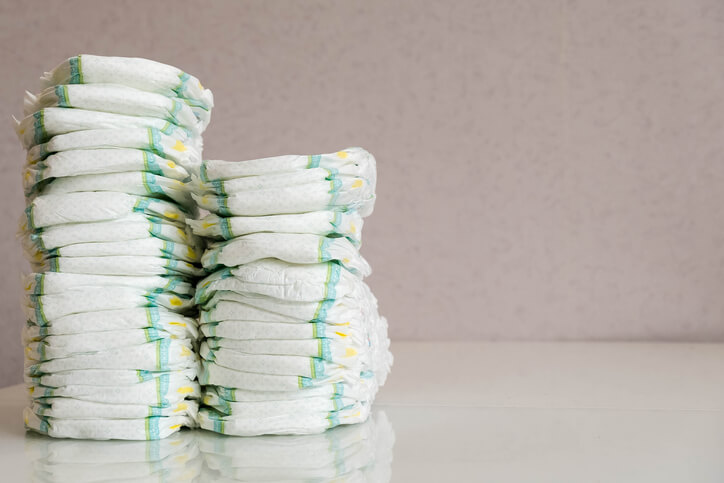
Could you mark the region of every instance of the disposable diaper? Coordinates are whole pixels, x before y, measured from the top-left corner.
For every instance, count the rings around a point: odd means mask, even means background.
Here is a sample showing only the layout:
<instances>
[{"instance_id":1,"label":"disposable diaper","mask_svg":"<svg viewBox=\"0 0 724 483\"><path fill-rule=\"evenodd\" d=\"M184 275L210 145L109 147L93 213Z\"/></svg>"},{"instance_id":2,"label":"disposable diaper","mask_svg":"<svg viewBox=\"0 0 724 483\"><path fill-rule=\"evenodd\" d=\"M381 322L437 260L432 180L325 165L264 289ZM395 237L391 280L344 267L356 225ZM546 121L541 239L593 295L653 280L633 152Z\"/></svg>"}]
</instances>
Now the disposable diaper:
<instances>
[{"instance_id":1,"label":"disposable diaper","mask_svg":"<svg viewBox=\"0 0 724 483\"><path fill-rule=\"evenodd\" d=\"M201 259L202 264L209 272L221 266L234 267L266 258L274 258L291 263L304 264L314 264L333 260L337 261L350 271L363 277L369 275L371 270L368 264L353 245L345 238L331 238L318 235L308 234L274 233L252 233L228 241L211 243Z\"/></svg>"},{"instance_id":2,"label":"disposable diaper","mask_svg":"<svg viewBox=\"0 0 724 483\"><path fill-rule=\"evenodd\" d=\"M46 273L34 273L23 276L22 280L25 293L33 295L50 294L58 294L70 290L86 287L132 287L150 291L155 291L159 292L166 291L182 295L194 295L194 287L182 277L140 276L110 276L48 272Z\"/></svg>"},{"instance_id":3,"label":"disposable diaper","mask_svg":"<svg viewBox=\"0 0 724 483\"><path fill-rule=\"evenodd\" d=\"M164 438L177 431L184 426L195 427L195 421L190 416L153 416L142 419L67 419L51 417L41 417L35 414L31 408L25 408L23 413L26 427L53 437L62 438L93 439L102 440L106 439L149 440Z\"/></svg>"},{"instance_id":4,"label":"disposable diaper","mask_svg":"<svg viewBox=\"0 0 724 483\"><path fill-rule=\"evenodd\" d=\"M43 186L43 193L47 195L94 191L99 192L107 191L127 193L128 194L170 199L190 209L194 204L186 185L178 180L161 176L148 172L137 172L115 173L64 177L55 179Z\"/></svg>"},{"instance_id":5,"label":"disposable diaper","mask_svg":"<svg viewBox=\"0 0 724 483\"><path fill-rule=\"evenodd\" d=\"M130 369L134 371L161 371L180 370L196 366L197 357L192 350L190 342L186 340L176 339L163 339L134 346L115 349L49 360L40 362L26 359L26 375L31 376L36 376L74 370L103 369Z\"/></svg>"},{"instance_id":6,"label":"disposable diaper","mask_svg":"<svg viewBox=\"0 0 724 483\"><path fill-rule=\"evenodd\" d=\"M81 243L124 241L143 239L151 237L172 242L185 244L196 248L202 246L200 238L195 236L178 221L154 216L139 212L134 212L120 218L107 221L95 222L87 222L55 225L28 231L26 215L22 218L20 235L27 252L32 253L36 250L50 250L69 245Z\"/></svg>"},{"instance_id":7,"label":"disposable diaper","mask_svg":"<svg viewBox=\"0 0 724 483\"><path fill-rule=\"evenodd\" d=\"M319 235L337 235L345 237L358 247L361 242L361 234L363 223L362 217L355 211L344 212L336 211L318 211L306 213L287 215L233 217L220 217L214 214L210 214L198 220L187 220L189 224L197 235L208 238L229 240L244 235L262 232L285 233L307 233Z\"/></svg>"},{"instance_id":8,"label":"disposable diaper","mask_svg":"<svg viewBox=\"0 0 724 483\"><path fill-rule=\"evenodd\" d=\"M27 194L35 192L37 185L47 180L75 176L130 172L146 172L181 181L188 179L190 175L185 169L173 161L165 159L148 151L124 148L82 149L57 152L34 164L26 166L23 173L24 189Z\"/></svg>"},{"instance_id":9,"label":"disposable diaper","mask_svg":"<svg viewBox=\"0 0 724 483\"><path fill-rule=\"evenodd\" d=\"M62 272L85 274L131 276L140 275L138 276L160 275L198 277L204 274L202 269L193 264L181 260L161 257L147 256L102 256L98 257L57 257L43 260L30 264L35 271Z\"/></svg>"},{"instance_id":10,"label":"disposable diaper","mask_svg":"<svg viewBox=\"0 0 724 483\"><path fill-rule=\"evenodd\" d=\"M158 93L168 97L181 97L193 102L193 104L203 106L209 109L213 106L213 96L210 90L204 88L196 77L190 75L175 67L150 60L141 58L136 58L101 56L83 54L68 59L57 66L51 71L44 74L41 80L45 87L67 84L119 84L150 92Z\"/></svg>"},{"instance_id":11,"label":"disposable diaper","mask_svg":"<svg viewBox=\"0 0 724 483\"><path fill-rule=\"evenodd\" d=\"M116 84L71 84L52 86L36 95L26 91L24 102L24 115L30 115L44 108L53 107L74 108L136 116L159 118L199 133L203 132L210 120L210 113L208 109L183 99L166 96Z\"/></svg>"},{"instance_id":12,"label":"disposable diaper","mask_svg":"<svg viewBox=\"0 0 724 483\"><path fill-rule=\"evenodd\" d=\"M171 371L165 370L156 371L121 369L91 369L69 370L58 373L31 375L26 374L25 381L29 384L56 387L75 385L94 386L125 386L152 381L160 388L164 383L158 380L169 376L184 377L190 381L197 377L196 365L192 364L187 367Z\"/></svg>"},{"instance_id":13,"label":"disposable diaper","mask_svg":"<svg viewBox=\"0 0 724 483\"><path fill-rule=\"evenodd\" d=\"M35 259L57 257L90 257L113 256L155 256L179 260L194 263L199 261L200 253L196 248L182 243L176 243L149 236L141 239L113 242L80 243L57 248L49 251L43 250L30 254Z\"/></svg>"},{"instance_id":14,"label":"disposable diaper","mask_svg":"<svg viewBox=\"0 0 724 483\"><path fill-rule=\"evenodd\" d=\"M148 128L153 128L181 142L195 143L198 138L193 136L193 132L187 129L157 118L137 116L132 116L79 109L53 108L44 108L21 120L16 122L16 132L24 148L28 149L46 143L54 136L79 131L99 129Z\"/></svg>"},{"instance_id":15,"label":"disposable diaper","mask_svg":"<svg viewBox=\"0 0 724 483\"><path fill-rule=\"evenodd\" d=\"M58 294L32 295L26 295L24 306L27 318L32 322L53 320L74 313L88 312L119 309L134 307L161 306L173 311L183 312L193 308L194 304L191 297L168 292L147 291L132 287L85 287Z\"/></svg>"},{"instance_id":16,"label":"disposable diaper","mask_svg":"<svg viewBox=\"0 0 724 483\"><path fill-rule=\"evenodd\" d=\"M189 213L175 203L152 198L113 192L83 192L48 195L41 195L33 199L26 209L27 227L32 229L67 223L80 223L106 221L122 218L133 213L142 213L159 217L174 221L183 221Z\"/></svg>"},{"instance_id":17,"label":"disposable diaper","mask_svg":"<svg viewBox=\"0 0 724 483\"><path fill-rule=\"evenodd\" d=\"M164 406L151 406L136 402L118 404L89 401L70 397L51 397L40 402L35 400L30 409L39 416L55 418L74 419L80 418L89 419L143 419L150 416L187 416L196 419L198 411L198 401L191 399L183 399L175 403Z\"/></svg>"},{"instance_id":18,"label":"disposable diaper","mask_svg":"<svg viewBox=\"0 0 724 483\"><path fill-rule=\"evenodd\" d=\"M198 170L201 160L200 146L185 143L180 140L167 135L158 129L150 128L129 128L127 129L91 129L54 136L48 142L36 145L29 149L27 153L27 160L29 164L33 165L55 153L86 149L100 150L105 149L129 148L146 151L165 159L165 162L172 161L179 164L188 171ZM109 156L115 156L115 152L108 152ZM141 152L139 156L145 156Z\"/></svg>"},{"instance_id":19,"label":"disposable diaper","mask_svg":"<svg viewBox=\"0 0 724 483\"><path fill-rule=\"evenodd\" d=\"M317 301L338 298L353 294L367 294L359 278L335 262L328 262L309 264L293 264L272 258L259 260L240 266L216 271L198 283L197 302L204 304L218 291L265 295L279 299L298 301Z\"/></svg>"}]
</instances>

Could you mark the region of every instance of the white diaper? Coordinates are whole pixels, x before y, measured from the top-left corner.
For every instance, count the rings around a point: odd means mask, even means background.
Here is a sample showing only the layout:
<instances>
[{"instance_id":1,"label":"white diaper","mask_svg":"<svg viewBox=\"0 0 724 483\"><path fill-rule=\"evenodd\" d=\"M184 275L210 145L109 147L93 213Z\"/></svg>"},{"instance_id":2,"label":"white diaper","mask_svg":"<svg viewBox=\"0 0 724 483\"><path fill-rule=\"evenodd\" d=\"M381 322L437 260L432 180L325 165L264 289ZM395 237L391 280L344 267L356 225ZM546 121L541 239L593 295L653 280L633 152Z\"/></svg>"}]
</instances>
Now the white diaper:
<instances>
[{"instance_id":1,"label":"white diaper","mask_svg":"<svg viewBox=\"0 0 724 483\"><path fill-rule=\"evenodd\" d=\"M197 235L209 238L229 240L236 237L253 233L265 232L284 233L307 233L319 235L339 235L345 237L358 247L360 246L363 223L362 217L355 211L344 212L340 211L319 211L314 212L286 215L231 217L220 217L214 214L210 214L198 220L186 220Z\"/></svg>"},{"instance_id":2,"label":"white diaper","mask_svg":"<svg viewBox=\"0 0 724 483\"><path fill-rule=\"evenodd\" d=\"M349 295L365 293L360 279L334 262L297 265L274 259L262 259L242 266L218 270L198 283L197 302L205 304L216 292L221 291L263 295L279 299L298 301L318 301L330 298L339 298Z\"/></svg>"},{"instance_id":3,"label":"white diaper","mask_svg":"<svg viewBox=\"0 0 724 483\"><path fill-rule=\"evenodd\" d=\"M198 333L196 320L182 315L162 307L139 307L137 308L126 308L115 310L105 310L101 312L84 312L71 314L48 321L41 320L26 327L27 337L33 339L50 335L83 334L87 333L119 330L152 328L165 331L180 338L189 337L195 339Z\"/></svg>"},{"instance_id":4,"label":"white diaper","mask_svg":"<svg viewBox=\"0 0 724 483\"><path fill-rule=\"evenodd\" d=\"M208 109L176 97L170 97L116 84L71 84L67 85L56 85L48 88L36 95L26 91L24 102L24 114L29 115L44 108L53 107L74 108L127 115L159 118L191 130L199 134L204 131L210 120L210 113Z\"/></svg>"},{"instance_id":5,"label":"white diaper","mask_svg":"<svg viewBox=\"0 0 724 483\"><path fill-rule=\"evenodd\" d=\"M31 386L30 391L35 401L46 405L59 398L67 398L107 404L138 404L147 406L162 407L174 406L188 397L198 399L200 395L200 387L197 381L193 381L186 378L173 375L166 375L147 381L129 385L107 386L73 385L56 387L38 386ZM86 419L77 415L75 419Z\"/></svg>"},{"instance_id":6,"label":"white diaper","mask_svg":"<svg viewBox=\"0 0 724 483\"><path fill-rule=\"evenodd\" d=\"M96 128L54 136L48 142L36 145L29 149L27 155L27 163L34 164L48 158L48 154L84 149L105 149L128 148L148 151L159 156L167 161L172 161L179 164L188 172L194 172L198 170L201 162L201 138L195 138L193 143L183 142L179 139L170 136L155 128L146 128L101 129Z\"/></svg>"},{"instance_id":7,"label":"white diaper","mask_svg":"<svg viewBox=\"0 0 724 483\"><path fill-rule=\"evenodd\" d=\"M44 108L16 122L15 130L24 148L28 149L45 143L55 136L72 132L99 129L153 128L181 142L195 143L194 133L187 129L158 118L125 115L79 109L55 108Z\"/></svg>"},{"instance_id":8,"label":"white diaper","mask_svg":"<svg viewBox=\"0 0 724 483\"><path fill-rule=\"evenodd\" d=\"M189 173L182 167L173 161L167 160L147 151L138 149L117 148L113 149L83 149L58 152L49 156L42 161L26 166L23 173L23 183L26 194L36 192L38 184L51 179L64 177L129 172L133 171L150 173L181 181L189 179Z\"/></svg>"},{"instance_id":9,"label":"white diaper","mask_svg":"<svg viewBox=\"0 0 724 483\"><path fill-rule=\"evenodd\" d=\"M31 408L25 408L23 412L26 428L58 438L95 439L99 440L112 439L137 440L153 440L167 437L184 426L193 427L197 425L190 416L155 416L142 419L68 419L49 417L38 417Z\"/></svg>"},{"instance_id":10,"label":"white diaper","mask_svg":"<svg viewBox=\"0 0 724 483\"><path fill-rule=\"evenodd\" d=\"M57 294L33 295L25 295L23 307L27 318L34 323L51 321L55 319L75 313L122 309L127 308L157 306L164 307L172 311L183 313L194 307L193 299L189 296L176 294L172 292L163 292L149 291L132 287L84 287Z\"/></svg>"},{"instance_id":11,"label":"white diaper","mask_svg":"<svg viewBox=\"0 0 724 483\"><path fill-rule=\"evenodd\" d=\"M162 407L145 405L140 402L133 402L120 404L89 401L67 397L53 397L44 399L40 402L37 400L33 401L31 408L33 412L39 416L45 417L71 419L141 419L151 416L187 416L193 419L197 418L198 408L198 401L191 399L185 399Z\"/></svg>"},{"instance_id":12,"label":"white diaper","mask_svg":"<svg viewBox=\"0 0 724 483\"><path fill-rule=\"evenodd\" d=\"M171 292L182 295L193 295L194 289L189 282L180 277L143 276L111 276L49 272L45 273L34 273L22 276L22 282L25 293L35 295L64 293L64 291L87 287L133 287L149 291L162 291Z\"/></svg>"},{"instance_id":13,"label":"white diaper","mask_svg":"<svg viewBox=\"0 0 724 483\"><path fill-rule=\"evenodd\" d=\"M133 172L100 174L94 175L72 176L54 179L43 186L43 194L47 195L95 191L100 192L106 191L127 193L133 195L148 196L156 198L165 198L180 204L187 208L193 208L193 203L188 186L181 181L172 178L168 178L143 171L135 171Z\"/></svg>"},{"instance_id":14,"label":"white diaper","mask_svg":"<svg viewBox=\"0 0 724 483\"><path fill-rule=\"evenodd\" d=\"M240 436L256 436L266 434L272 435L295 434L312 434L319 433L342 424L353 424L365 421L369 414L370 404L360 404L348 410L344 409L337 411L300 412L295 414L283 415L276 415L268 417L253 417L227 416L213 409L204 407L199 410L198 421L199 427L219 433Z\"/></svg>"},{"instance_id":15,"label":"white diaper","mask_svg":"<svg viewBox=\"0 0 724 483\"><path fill-rule=\"evenodd\" d=\"M36 376L74 370L103 369L131 369L137 371L163 371L180 370L197 366L197 356L192 350L189 341L178 339L163 339L156 341L134 346L88 354L78 355L41 362L26 360L26 375L31 376Z\"/></svg>"},{"instance_id":16,"label":"white diaper","mask_svg":"<svg viewBox=\"0 0 724 483\"><path fill-rule=\"evenodd\" d=\"M168 376L183 377L193 381L197 376L198 364L192 364L191 366L171 371L156 371L121 369L90 369L68 370L57 373L34 375L24 375L25 382L29 385L40 385L52 387L57 387L74 385L97 386L123 386L141 383Z\"/></svg>"},{"instance_id":17,"label":"white diaper","mask_svg":"<svg viewBox=\"0 0 724 483\"><path fill-rule=\"evenodd\" d=\"M308 234L273 233L253 233L227 241L210 244L201 259L202 264L207 271L215 270L221 266L234 267L267 258L273 258L291 263L302 264L314 264L333 260L338 262L351 272L363 277L370 274L371 268L358 251L346 238L330 238L318 235Z\"/></svg>"},{"instance_id":18,"label":"white diaper","mask_svg":"<svg viewBox=\"0 0 724 483\"><path fill-rule=\"evenodd\" d=\"M158 93L168 97L181 97L189 100L194 105L202 106L210 109L213 105L213 96L210 90L204 88L196 77L190 75L175 67L151 60L140 58L99 56L83 54L68 59L57 66L51 71L44 74L41 81L45 87L67 84L119 84L150 92Z\"/></svg>"},{"instance_id":19,"label":"white diaper","mask_svg":"<svg viewBox=\"0 0 724 483\"><path fill-rule=\"evenodd\" d=\"M26 252L32 253L37 250L51 250L56 248L74 244L122 241L128 241L153 237L173 242L189 245L197 249L202 246L202 241L177 221L153 216L142 213L132 213L120 218L107 221L55 225L30 231L27 230L27 217L22 217L20 233Z\"/></svg>"},{"instance_id":20,"label":"white diaper","mask_svg":"<svg viewBox=\"0 0 724 483\"><path fill-rule=\"evenodd\" d=\"M133 213L142 213L160 217L173 221L184 221L188 213L175 203L152 198L113 192L83 192L51 195L41 195L32 200L26 209L27 228L32 229L67 223L79 223L103 221L108 221L121 218Z\"/></svg>"}]
</instances>

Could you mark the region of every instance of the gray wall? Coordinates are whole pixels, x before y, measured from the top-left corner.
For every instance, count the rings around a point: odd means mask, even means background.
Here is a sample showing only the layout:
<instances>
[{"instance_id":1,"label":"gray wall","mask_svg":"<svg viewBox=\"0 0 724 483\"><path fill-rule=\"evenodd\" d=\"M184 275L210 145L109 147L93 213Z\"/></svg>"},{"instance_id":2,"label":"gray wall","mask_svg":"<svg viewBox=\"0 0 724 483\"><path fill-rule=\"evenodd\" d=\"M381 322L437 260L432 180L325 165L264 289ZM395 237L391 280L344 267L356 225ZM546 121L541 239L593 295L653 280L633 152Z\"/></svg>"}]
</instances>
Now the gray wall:
<instances>
[{"instance_id":1,"label":"gray wall","mask_svg":"<svg viewBox=\"0 0 724 483\"><path fill-rule=\"evenodd\" d=\"M368 281L377 294L394 339L582 339L724 341L724 88L724 3L717 1L571 1L521 2L305 1L127 2L2 0L0 27L0 118L7 120L0 132L3 261L0 385L19 382L21 370L19 288L18 273L25 268L13 233L23 205L19 173L24 156L7 119L21 112L23 89L38 90L37 76L69 56L81 53L147 57L178 66L197 76L214 91L217 104L205 138L207 158L244 159L286 153L320 153L360 144L377 155L379 172L377 211L366 225L363 252L376 271Z\"/></svg>"}]
</instances>

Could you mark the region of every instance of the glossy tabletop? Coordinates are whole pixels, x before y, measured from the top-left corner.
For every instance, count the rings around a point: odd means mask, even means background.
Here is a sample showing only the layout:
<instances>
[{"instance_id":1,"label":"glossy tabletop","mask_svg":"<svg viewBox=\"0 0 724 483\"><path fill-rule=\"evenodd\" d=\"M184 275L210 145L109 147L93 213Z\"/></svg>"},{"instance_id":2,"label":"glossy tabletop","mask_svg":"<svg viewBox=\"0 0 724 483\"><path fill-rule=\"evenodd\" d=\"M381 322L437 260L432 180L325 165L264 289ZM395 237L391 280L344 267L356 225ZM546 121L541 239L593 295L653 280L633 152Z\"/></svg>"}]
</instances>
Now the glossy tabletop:
<instances>
[{"instance_id":1,"label":"glossy tabletop","mask_svg":"<svg viewBox=\"0 0 724 483\"><path fill-rule=\"evenodd\" d=\"M371 481L418 482L422 481L559 482L724 482L724 345L705 344L397 342L391 347L396 358L391 377L380 393L371 420L361 425L337 428L320 435L288 437L233 438L202 431L184 431L162 441L140 442L60 440L24 433L21 412L27 398L21 385L0 389L0 481Z\"/></svg>"}]
</instances>

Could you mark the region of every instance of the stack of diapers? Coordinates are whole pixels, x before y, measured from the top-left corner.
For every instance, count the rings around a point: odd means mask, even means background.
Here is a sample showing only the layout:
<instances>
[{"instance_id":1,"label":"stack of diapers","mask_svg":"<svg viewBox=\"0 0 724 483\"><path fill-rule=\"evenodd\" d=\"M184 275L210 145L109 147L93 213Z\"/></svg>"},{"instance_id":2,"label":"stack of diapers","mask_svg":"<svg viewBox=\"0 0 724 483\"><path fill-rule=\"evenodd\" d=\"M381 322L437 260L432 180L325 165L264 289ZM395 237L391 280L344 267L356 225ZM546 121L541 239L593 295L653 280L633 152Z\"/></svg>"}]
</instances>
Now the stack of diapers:
<instances>
[{"instance_id":1,"label":"stack of diapers","mask_svg":"<svg viewBox=\"0 0 724 483\"><path fill-rule=\"evenodd\" d=\"M203 272L200 265L203 243L185 224L196 212L189 181L199 173L203 132L209 121L214 97L196 79L177 68L143 59L82 55L69 59L42 77L43 91L25 96L25 118L16 123L17 134L28 155L23 178L27 205L19 233L33 272L24 278L26 325L22 334L25 347L25 378L33 403L23 412L27 428L56 437L137 440L165 438L185 426L194 426L200 392L197 376L198 360L195 349L198 332L194 300L194 285Z\"/></svg>"},{"instance_id":2,"label":"stack of diapers","mask_svg":"<svg viewBox=\"0 0 724 483\"><path fill-rule=\"evenodd\" d=\"M201 431L197 435L199 447L204 463L201 481L286 482L359 482L382 483L391 481L391 467L395 434L384 412L375 411L363 424L337 427L321 434L289 436L261 436L253 438L224 438L212 433Z\"/></svg>"},{"instance_id":3,"label":"stack of diapers","mask_svg":"<svg viewBox=\"0 0 724 483\"><path fill-rule=\"evenodd\" d=\"M188 220L195 234L212 240L200 260L205 270L212 273L198 284L195 298L200 307L200 329L204 339L199 348L202 364L203 405L197 420L202 428L230 435L293 434L318 433L335 426L365 421L379 386L383 385L392 362L385 318L378 314L377 301L363 280L371 269L359 252L363 217L372 213L375 197L376 169L374 156L360 148L350 148L333 154L309 156L282 156L243 162L203 161L192 195L200 207L211 213L199 220Z\"/></svg>"}]
</instances>

